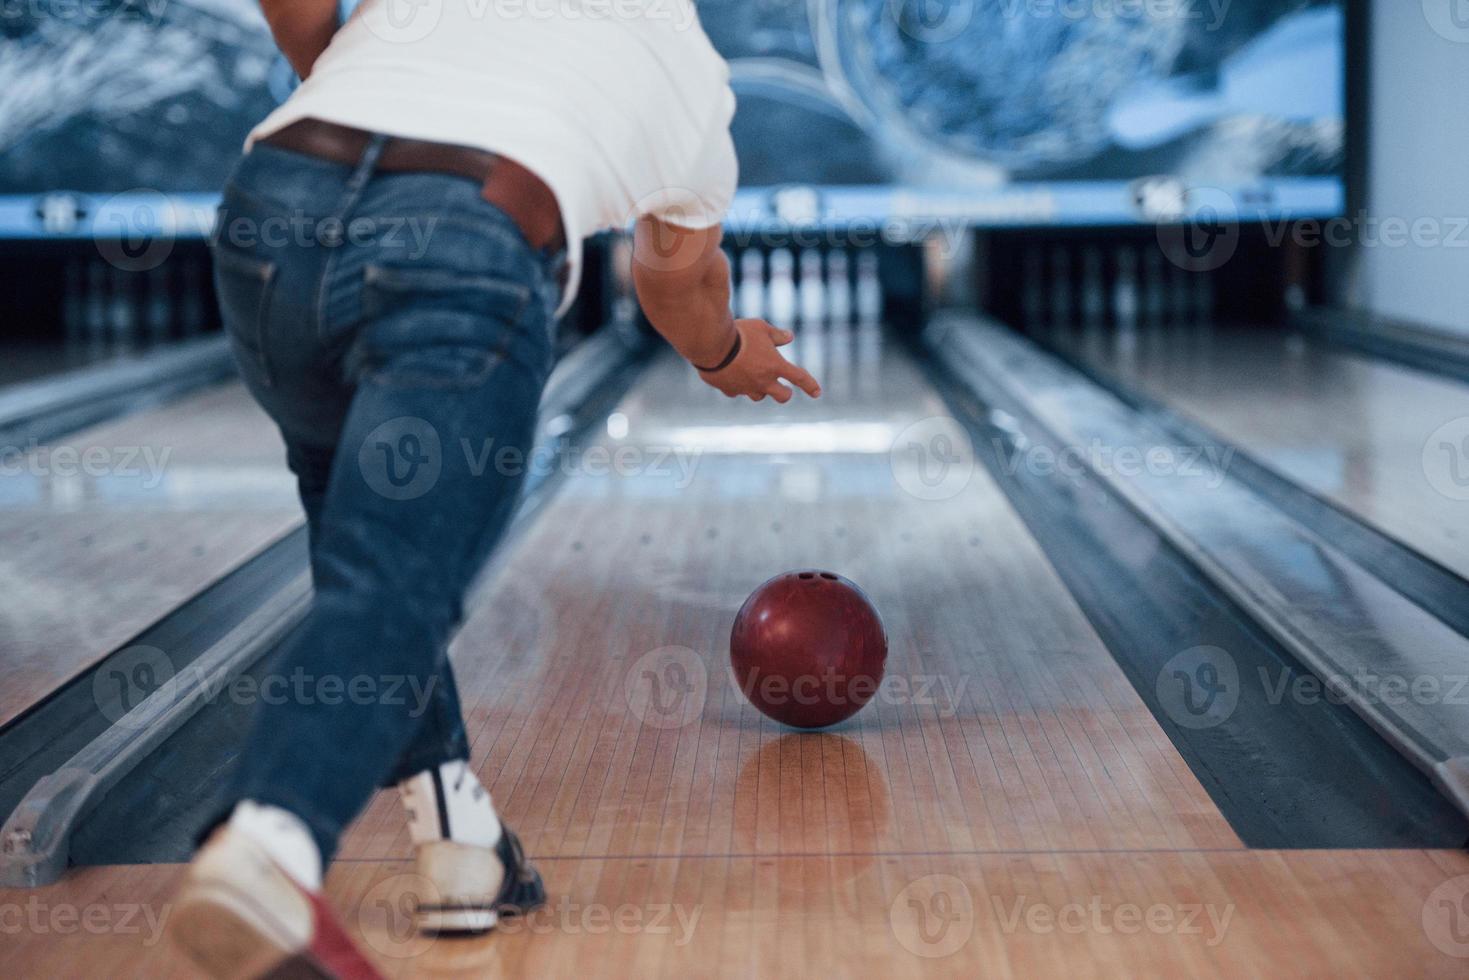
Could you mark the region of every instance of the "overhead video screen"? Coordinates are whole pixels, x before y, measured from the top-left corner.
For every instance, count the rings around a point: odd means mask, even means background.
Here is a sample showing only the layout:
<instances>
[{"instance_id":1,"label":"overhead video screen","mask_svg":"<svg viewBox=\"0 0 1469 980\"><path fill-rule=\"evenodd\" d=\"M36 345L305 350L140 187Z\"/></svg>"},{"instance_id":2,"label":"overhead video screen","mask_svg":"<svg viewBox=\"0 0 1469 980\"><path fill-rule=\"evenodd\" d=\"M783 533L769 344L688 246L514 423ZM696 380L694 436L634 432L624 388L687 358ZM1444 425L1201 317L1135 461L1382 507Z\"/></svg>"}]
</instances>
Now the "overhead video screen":
<instances>
[{"instance_id":1,"label":"overhead video screen","mask_svg":"<svg viewBox=\"0 0 1469 980\"><path fill-rule=\"evenodd\" d=\"M1242 210L1327 217L1341 209L1344 135L1344 12L1338 0L705 0L698 7L708 34L730 61L741 106L735 125L745 188L800 184L828 189L820 208L915 209L970 216L977 223L1099 223L1168 217L1148 212L1182 195L1145 193L1161 185L1228 192Z\"/></svg>"},{"instance_id":2,"label":"overhead video screen","mask_svg":"<svg viewBox=\"0 0 1469 980\"><path fill-rule=\"evenodd\" d=\"M948 216L976 224L1091 224L1166 219L1196 188L1220 191L1250 214L1328 216L1342 209L1344 16L1339 0L701 0L698 14L715 45L730 61L739 107L734 126L744 188L733 218L749 221L794 210L798 219L841 221L898 214ZM72 195L82 210L95 198L139 190L207 199L221 186L248 130L291 90L291 72L276 53L254 0L13 4L0 19L0 222L9 232L63 230L64 214L46 195Z\"/></svg>"}]
</instances>

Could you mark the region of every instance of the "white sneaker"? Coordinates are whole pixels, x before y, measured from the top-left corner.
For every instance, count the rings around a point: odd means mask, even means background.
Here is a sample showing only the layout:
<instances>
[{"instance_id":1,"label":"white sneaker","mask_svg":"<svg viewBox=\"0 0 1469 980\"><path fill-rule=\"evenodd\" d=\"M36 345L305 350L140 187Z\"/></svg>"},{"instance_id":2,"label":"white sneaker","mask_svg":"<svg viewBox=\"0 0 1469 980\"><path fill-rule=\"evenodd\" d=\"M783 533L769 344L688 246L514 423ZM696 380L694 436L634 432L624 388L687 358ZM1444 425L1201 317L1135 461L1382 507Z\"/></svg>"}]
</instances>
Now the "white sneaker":
<instances>
[{"instance_id":1,"label":"white sneaker","mask_svg":"<svg viewBox=\"0 0 1469 980\"><path fill-rule=\"evenodd\" d=\"M305 977L341 980L381 980L381 974L357 948L320 893L319 854L306 832L291 825L295 818L275 808L246 803L237 808L236 817L217 829L189 864L167 925L171 941L190 959L201 974L222 980L268 977Z\"/></svg>"},{"instance_id":2,"label":"white sneaker","mask_svg":"<svg viewBox=\"0 0 1469 980\"><path fill-rule=\"evenodd\" d=\"M399 784L399 793L408 816L410 835L416 847L417 872L431 882L437 892L434 901L421 902L416 911L416 924L422 931L478 933L493 929L500 917L521 914L544 903L546 895L541 877L526 859L517 837L498 820L489 794L464 761L453 761L420 773Z\"/></svg>"}]
</instances>

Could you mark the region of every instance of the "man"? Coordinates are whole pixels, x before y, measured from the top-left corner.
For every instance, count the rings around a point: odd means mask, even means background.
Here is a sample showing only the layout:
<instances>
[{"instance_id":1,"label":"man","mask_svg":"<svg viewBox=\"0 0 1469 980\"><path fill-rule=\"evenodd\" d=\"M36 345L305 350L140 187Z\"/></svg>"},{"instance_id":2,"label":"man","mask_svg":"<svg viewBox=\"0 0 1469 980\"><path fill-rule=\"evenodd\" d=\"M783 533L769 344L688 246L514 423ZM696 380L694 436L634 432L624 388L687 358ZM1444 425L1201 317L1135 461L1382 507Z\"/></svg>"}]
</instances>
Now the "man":
<instances>
[{"instance_id":1,"label":"man","mask_svg":"<svg viewBox=\"0 0 1469 980\"><path fill-rule=\"evenodd\" d=\"M434 449L468 442L529 449L539 395L549 370L553 310L573 298L586 234L635 221L634 278L641 305L655 328L725 396L790 400L789 382L816 398L817 382L776 350L791 336L760 320L733 320L718 224L733 194L737 169L728 128L734 105L726 67L701 31L689 0L413 4L370 0L339 26L335 0L262 0L274 36L304 84L255 130L221 202L215 269L223 316L245 381L282 431L308 519L317 599L308 618L272 668L278 676L391 678L430 695L424 712L398 699L303 699L260 705L225 807L190 867L171 920L174 939L213 976L302 975L374 976L321 899L322 874L342 831L380 786L397 786L407 807L420 872L439 892L417 910L422 929L477 932L545 900L541 882L474 773L446 652L467 588L511 516L519 478L496 472L473 473L461 454Z\"/></svg>"}]
</instances>

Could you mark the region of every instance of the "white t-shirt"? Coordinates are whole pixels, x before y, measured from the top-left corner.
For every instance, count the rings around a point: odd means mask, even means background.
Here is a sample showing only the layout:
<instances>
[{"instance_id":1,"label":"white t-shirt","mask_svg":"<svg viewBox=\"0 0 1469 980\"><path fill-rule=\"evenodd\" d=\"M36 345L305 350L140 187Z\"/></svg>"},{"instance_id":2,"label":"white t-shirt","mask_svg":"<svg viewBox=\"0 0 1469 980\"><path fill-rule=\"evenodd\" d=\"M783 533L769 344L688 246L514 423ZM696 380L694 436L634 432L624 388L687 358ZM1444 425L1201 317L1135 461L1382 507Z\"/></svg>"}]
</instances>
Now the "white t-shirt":
<instances>
[{"instance_id":1,"label":"white t-shirt","mask_svg":"<svg viewBox=\"0 0 1469 980\"><path fill-rule=\"evenodd\" d=\"M557 197L568 243L569 280L558 314L569 306L579 285L583 237L650 215L694 229L718 224L729 209L737 182L737 163L728 127L735 108L728 67L701 29L691 0L367 0L347 19L298 91L250 133L250 142L310 116L389 135L481 148L516 160L542 178Z\"/></svg>"}]
</instances>

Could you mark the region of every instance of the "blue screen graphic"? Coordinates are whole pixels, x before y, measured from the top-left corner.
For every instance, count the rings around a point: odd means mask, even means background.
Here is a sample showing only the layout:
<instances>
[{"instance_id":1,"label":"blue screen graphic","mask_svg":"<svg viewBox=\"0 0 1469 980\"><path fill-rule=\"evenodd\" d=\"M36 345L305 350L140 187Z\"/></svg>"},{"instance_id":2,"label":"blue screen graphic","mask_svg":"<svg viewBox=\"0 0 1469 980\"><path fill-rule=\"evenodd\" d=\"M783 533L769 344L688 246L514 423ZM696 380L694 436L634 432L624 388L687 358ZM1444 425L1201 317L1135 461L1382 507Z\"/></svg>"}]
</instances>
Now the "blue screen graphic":
<instances>
[{"instance_id":1,"label":"blue screen graphic","mask_svg":"<svg viewBox=\"0 0 1469 980\"><path fill-rule=\"evenodd\" d=\"M743 185L731 222L752 225L774 218L835 222L903 216L945 216L976 225L1129 223L1179 218L1193 200L1224 198L1244 217L1324 217L1341 213L1344 145L1344 17L1340 0L702 0L698 15L715 45L730 61L739 107L734 126ZM0 18L0 233L14 235L96 234L96 217L136 199L176 202L175 232L200 224L250 128L293 89L294 76L275 50L254 0L15 5Z\"/></svg>"}]
</instances>

